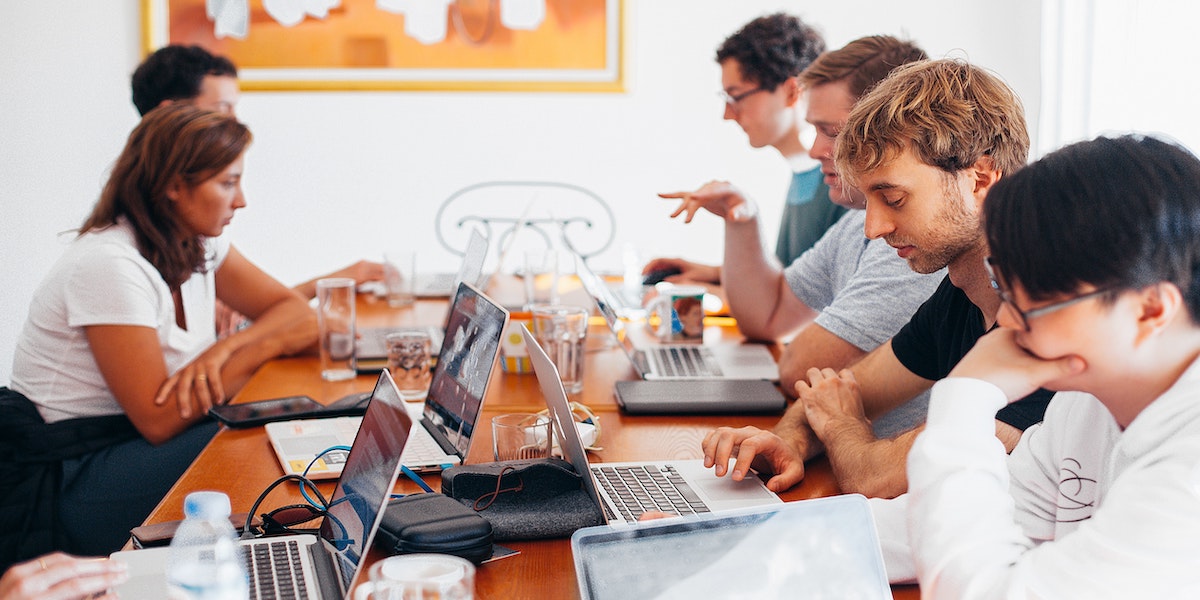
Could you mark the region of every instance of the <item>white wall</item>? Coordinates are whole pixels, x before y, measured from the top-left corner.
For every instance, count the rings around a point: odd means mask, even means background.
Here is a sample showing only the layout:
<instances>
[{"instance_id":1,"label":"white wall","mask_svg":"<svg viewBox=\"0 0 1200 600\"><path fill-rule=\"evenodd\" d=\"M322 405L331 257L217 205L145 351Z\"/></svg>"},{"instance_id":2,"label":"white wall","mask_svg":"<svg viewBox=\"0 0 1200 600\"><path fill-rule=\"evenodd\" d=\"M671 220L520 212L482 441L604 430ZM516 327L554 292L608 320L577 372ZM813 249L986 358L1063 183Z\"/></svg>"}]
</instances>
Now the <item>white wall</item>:
<instances>
[{"instance_id":1,"label":"white wall","mask_svg":"<svg viewBox=\"0 0 1200 600\"><path fill-rule=\"evenodd\" d=\"M1023 97L1031 124L1035 124L1039 89L1038 46L1040 2L1023 0L1002 6L980 0L789 2L758 0L628 0L629 91L619 95L496 93L245 93L238 112L257 137L248 157L245 184L249 207L239 212L229 231L242 251L286 283L294 283L362 257L376 257L399 239L416 247L437 249L431 225L438 202L456 189L484 179L558 179L591 188L610 201L620 223L615 250L597 264L617 267L621 242L634 240L643 256L669 254L716 262L721 257L721 231L718 220L705 215L689 226L666 219L670 205L655 198L654 192L692 188L714 177L731 180L762 201L767 228L774 235L788 170L773 150L750 150L736 124L720 121L719 70L712 59L717 44L747 21L765 13L786 9L821 27L831 48L863 35L887 33L913 38L934 56L961 56L999 72ZM55 235L78 225L90 208L137 115L129 101L128 77L139 60L140 1L41 0L0 4L0 203L4 216L0 239L0 384L9 379L13 346L34 289L69 237ZM425 265L449 271L456 264L451 254L434 251Z\"/></svg>"}]
</instances>

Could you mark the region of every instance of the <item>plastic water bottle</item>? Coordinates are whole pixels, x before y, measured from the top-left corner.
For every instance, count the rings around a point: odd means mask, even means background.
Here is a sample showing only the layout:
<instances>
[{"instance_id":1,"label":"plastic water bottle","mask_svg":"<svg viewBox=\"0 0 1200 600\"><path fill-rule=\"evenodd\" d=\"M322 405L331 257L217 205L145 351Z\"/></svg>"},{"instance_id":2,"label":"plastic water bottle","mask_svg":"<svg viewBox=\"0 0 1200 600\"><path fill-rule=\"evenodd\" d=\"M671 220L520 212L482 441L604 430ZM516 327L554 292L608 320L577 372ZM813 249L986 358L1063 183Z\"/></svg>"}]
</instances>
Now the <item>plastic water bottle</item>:
<instances>
[{"instance_id":1,"label":"plastic water bottle","mask_svg":"<svg viewBox=\"0 0 1200 600\"><path fill-rule=\"evenodd\" d=\"M171 542L167 567L167 577L171 600L245 600L248 596L248 582L241 548L237 543L237 537L229 518L231 511L228 495L220 492L202 491L189 494L185 499L185 517Z\"/></svg>"}]
</instances>

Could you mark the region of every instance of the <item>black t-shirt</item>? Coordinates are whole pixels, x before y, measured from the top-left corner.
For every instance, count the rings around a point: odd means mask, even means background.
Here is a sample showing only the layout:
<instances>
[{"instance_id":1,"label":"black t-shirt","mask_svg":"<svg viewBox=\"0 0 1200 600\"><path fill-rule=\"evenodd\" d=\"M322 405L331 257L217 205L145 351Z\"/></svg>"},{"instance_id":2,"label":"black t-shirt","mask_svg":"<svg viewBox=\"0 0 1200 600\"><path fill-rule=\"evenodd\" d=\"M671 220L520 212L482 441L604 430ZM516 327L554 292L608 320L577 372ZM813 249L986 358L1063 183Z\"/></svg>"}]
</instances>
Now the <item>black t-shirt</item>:
<instances>
[{"instance_id":1,"label":"black t-shirt","mask_svg":"<svg viewBox=\"0 0 1200 600\"><path fill-rule=\"evenodd\" d=\"M945 378L985 332L983 312L972 303L964 292L952 284L948 275L932 296L920 306L911 319L892 339L892 349L902 365L918 376L935 381ZM1041 421L1053 391L1040 389L996 412L996 419L1022 430Z\"/></svg>"}]
</instances>

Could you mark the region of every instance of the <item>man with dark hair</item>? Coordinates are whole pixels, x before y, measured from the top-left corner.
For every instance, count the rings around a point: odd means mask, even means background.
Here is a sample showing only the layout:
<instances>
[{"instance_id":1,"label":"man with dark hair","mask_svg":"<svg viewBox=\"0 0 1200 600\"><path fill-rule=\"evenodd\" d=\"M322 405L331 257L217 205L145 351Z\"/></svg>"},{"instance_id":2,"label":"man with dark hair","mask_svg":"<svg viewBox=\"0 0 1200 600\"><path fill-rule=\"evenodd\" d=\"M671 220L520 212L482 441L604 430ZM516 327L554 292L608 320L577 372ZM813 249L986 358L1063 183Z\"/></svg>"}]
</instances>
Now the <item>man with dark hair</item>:
<instances>
[{"instance_id":1,"label":"man with dark hair","mask_svg":"<svg viewBox=\"0 0 1200 600\"><path fill-rule=\"evenodd\" d=\"M721 67L724 119L738 122L753 148L774 147L793 169L774 254L783 265L787 265L809 248L846 212L845 208L829 201L828 189L821 180L820 168L808 156L808 149L800 138L804 89L797 78L826 48L820 34L795 16L778 13L754 19L725 40L716 52L716 61ZM678 270L679 274L667 278L672 282L720 285L721 267L695 263L675 258L650 260L644 267L644 273L665 269Z\"/></svg>"},{"instance_id":2,"label":"man with dark hair","mask_svg":"<svg viewBox=\"0 0 1200 600\"><path fill-rule=\"evenodd\" d=\"M1126 136L1077 143L1052 153L994 184L982 210L987 242L991 294L999 305L998 328L983 337L932 392L928 425L908 454L910 492L902 500L872 501L891 581L918 579L924 598L1191 598L1200 594L1200 489L1200 290L1196 276L1200 269L1200 160L1179 146L1153 138ZM994 411L1040 387L1058 390L1041 423L1028 429L1007 458L991 434Z\"/></svg>"},{"instance_id":3,"label":"man with dark hair","mask_svg":"<svg viewBox=\"0 0 1200 600\"><path fill-rule=\"evenodd\" d=\"M704 441L706 461L722 475L730 455L737 455L732 477L743 478L752 464L775 473L769 485L778 491L792 486L803 478L803 460L825 450L843 491L890 498L906 491L905 458L920 427L890 439L876 439L869 420L925 391L946 375L984 333L994 326L1000 303L989 283L982 259L988 254L979 219L988 190L999 180L1024 165L1029 145L1021 102L1010 88L989 72L958 60L915 62L899 67L855 104L839 134L834 159L844 185L862 190L866 198L865 232L871 238L888 242L915 272L932 273L945 268L948 276L897 335L846 370L809 368L796 386L799 398L771 433L751 428L717 430ZM1040 421L1050 394L1043 390L1001 409L996 415L995 433L1010 451L1024 429Z\"/></svg>"},{"instance_id":4,"label":"man with dark hair","mask_svg":"<svg viewBox=\"0 0 1200 600\"><path fill-rule=\"evenodd\" d=\"M139 113L143 115L165 102L176 101L187 101L200 108L233 114L238 100L237 69L228 58L211 54L200 46L169 45L157 50L145 59L132 75L132 100Z\"/></svg>"},{"instance_id":5,"label":"man with dark hair","mask_svg":"<svg viewBox=\"0 0 1200 600\"><path fill-rule=\"evenodd\" d=\"M893 336L937 286L940 276L914 273L882 240L869 241L864 235L864 197L857 190L841 185L833 168L834 139L863 88L851 86L850 81L881 80L898 64L926 59L925 52L910 42L887 36L873 36L854 40L842 48L822 54L799 78L804 82L813 71L824 74L806 85L809 98L805 117L818 131L809 155L818 162L831 200L849 209L818 243L784 270L762 251L756 205L727 182L711 182L694 192L663 195L684 200L674 215L686 212L689 221L701 207L725 219L725 268L723 278L731 311L744 335L761 339L777 339L796 333L782 359L781 378L786 378L788 368L847 367ZM905 430L924 419L920 405L914 414L899 412L876 424L883 435ZM795 389L785 383L786 392Z\"/></svg>"}]
</instances>

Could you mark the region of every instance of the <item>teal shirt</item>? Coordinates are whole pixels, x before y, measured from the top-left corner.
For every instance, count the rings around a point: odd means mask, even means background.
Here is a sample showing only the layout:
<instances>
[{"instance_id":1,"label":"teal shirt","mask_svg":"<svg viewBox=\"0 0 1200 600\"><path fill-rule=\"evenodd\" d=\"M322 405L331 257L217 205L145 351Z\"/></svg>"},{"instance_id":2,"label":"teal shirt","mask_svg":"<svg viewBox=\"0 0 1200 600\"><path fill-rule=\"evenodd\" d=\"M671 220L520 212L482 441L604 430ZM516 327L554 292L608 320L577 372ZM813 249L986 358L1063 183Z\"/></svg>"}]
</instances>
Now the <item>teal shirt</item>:
<instances>
[{"instance_id":1,"label":"teal shirt","mask_svg":"<svg viewBox=\"0 0 1200 600\"><path fill-rule=\"evenodd\" d=\"M781 220L775 254L785 267L814 245L825 233L848 209L833 203L829 197L829 190L819 166L810 170L793 174Z\"/></svg>"}]
</instances>

